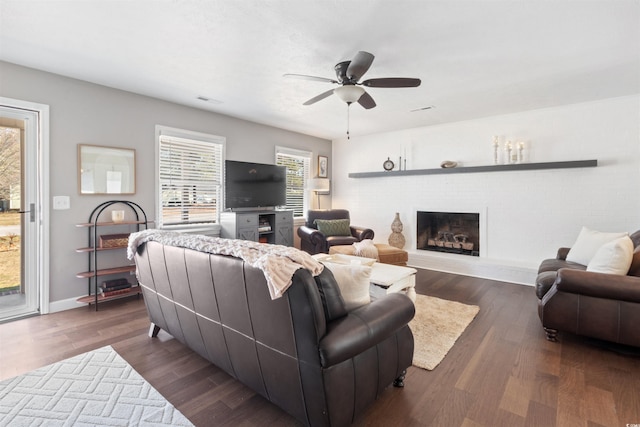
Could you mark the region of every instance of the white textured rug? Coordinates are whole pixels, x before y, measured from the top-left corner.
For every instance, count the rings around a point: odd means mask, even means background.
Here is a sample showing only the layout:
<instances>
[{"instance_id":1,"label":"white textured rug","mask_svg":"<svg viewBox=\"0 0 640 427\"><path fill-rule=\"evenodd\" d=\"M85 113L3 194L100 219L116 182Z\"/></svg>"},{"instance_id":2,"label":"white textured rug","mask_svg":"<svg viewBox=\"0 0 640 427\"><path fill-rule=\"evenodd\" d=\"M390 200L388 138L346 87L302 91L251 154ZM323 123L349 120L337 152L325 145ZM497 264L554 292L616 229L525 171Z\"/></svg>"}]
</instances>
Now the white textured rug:
<instances>
[{"instance_id":1,"label":"white textured rug","mask_svg":"<svg viewBox=\"0 0 640 427\"><path fill-rule=\"evenodd\" d=\"M154 426L193 426L185 417L145 380L109 345L96 350L76 356L4 381L0 382L0 426Z\"/></svg>"},{"instance_id":2,"label":"white textured rug","mask_svg":"<svg viewBox=\"0 0 640 427\"><path fill-rule=\"evenodd\" d=\"M416 315L409 325L414 335L414 352L413 365L428 370L432 370L441 362L460 336L475 317L479 311L480 307L418 294L415 303Z\"/></svg>"}]
</instances>

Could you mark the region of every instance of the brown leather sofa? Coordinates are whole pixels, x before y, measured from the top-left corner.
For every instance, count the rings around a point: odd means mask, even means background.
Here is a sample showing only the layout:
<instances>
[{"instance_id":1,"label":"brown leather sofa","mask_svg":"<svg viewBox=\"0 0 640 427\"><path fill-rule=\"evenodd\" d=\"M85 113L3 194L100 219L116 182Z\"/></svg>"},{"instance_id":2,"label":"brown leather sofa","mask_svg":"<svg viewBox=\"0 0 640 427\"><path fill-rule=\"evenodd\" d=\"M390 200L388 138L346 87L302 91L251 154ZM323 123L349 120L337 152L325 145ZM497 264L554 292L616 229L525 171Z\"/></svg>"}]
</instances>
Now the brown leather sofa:
<instances>
[{"instance_id":1,"label":"brown leather sofa","mask_svg":"<svg viewBox=\"0 0 640 427\"><path fill-rule=\"evenodd\" d=\"M635 248L633 261L627 276L599 273L586 271L586 266L565 260L570 248L560 248L555 259L544 260L539 267L536 283L536 294L538 298L538 313L549 341L556 341L558 332L562 331L616 343L640 347L640 230L630 236Z\"/></svg>"},{"instance_id":2,"label":"brown leather sofa","mask_svg":"<svg viewBox=\"0 0 640 427\"><path fill-rule=\"evenodd\" d=\"M274 300L270 298L263 272L234 257L210 254L151 241L140 245L135 254L137 273L152 324L151 337L162 329L306 425L319 426L342 426L351 424L390 384L401 385L406 370L412 363L414 343L408 324L416 310L409 298L401 294L393 294L347 313L334 277L327 268L315 279L307 269L297 269L292 284L282 297Z\"/></svg>"},{"instance_id":3,"label":"brown leather sofa","mask_svg":"<svg viewBox=\"0 0 640 427\"><path fill-rule=\"evenodd\" d=\"M328 210L309 210L307 214L307 218L304 226L299 227L297 233L301 240L301 249L311 254L324 253L328 253L331 246L344 245L349 245L367 239L374 239L374 231L368 228L350 225L351 236L326 236L318 230L316 220L350 219L349 211L344 209L330 209Z\"/></svg>"}]
</instances>

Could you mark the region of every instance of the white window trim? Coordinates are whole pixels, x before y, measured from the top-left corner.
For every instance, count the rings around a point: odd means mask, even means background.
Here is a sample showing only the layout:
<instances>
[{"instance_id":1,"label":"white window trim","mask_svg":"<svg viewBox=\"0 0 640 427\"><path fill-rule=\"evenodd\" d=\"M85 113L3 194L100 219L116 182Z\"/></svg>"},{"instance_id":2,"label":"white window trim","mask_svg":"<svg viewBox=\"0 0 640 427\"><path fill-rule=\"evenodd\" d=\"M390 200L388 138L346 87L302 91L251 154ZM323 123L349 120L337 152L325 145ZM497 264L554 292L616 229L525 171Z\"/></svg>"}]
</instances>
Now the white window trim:
<instances>
[{"instance_id":1,"label":"white window trim","mask_svg":"<svg viewBox=\"0 0 640 427\"><path fill-rule=\"evenodd\" d=\"M309 160L309 168L308 173L304 180L304 184L303 211L303 215L298 217L294 217L294 221L297 218L306 218L306 213L310 208L310 200L309 193L306 189L308 181L311 177L311 170L313 166L312 161L313 157L313 153L312 151L297 149L281 146L275 146L274 161L277 165L277 155L280 154L303 157L307 157Z\"/></svg>"},{"instance_id":2,"label":"white window trim","mask_svg":"<svg viewBox=\"0 0 640 427\"><path fill-rule=\"evenodd\" d=\"M155 173L155 196L156 216L159 218L162 208L162 201L160 197L160 172L159 168L160 154L160 137L165 136L196 140L206 142L218 143L222 145L222 169L224 172L224 160L226 157L226 138L221 136L159 125L156 125L155 146L155 161L154 165ZM218 204L217 218L215 224L199 225L184 225L164 226L158 224L162 229L178 231L184 231L192 233L211 234L219 235L220 229L219 219L224 200L224 174L221 193L221 199Z\"/></svg>"}]
</instances>

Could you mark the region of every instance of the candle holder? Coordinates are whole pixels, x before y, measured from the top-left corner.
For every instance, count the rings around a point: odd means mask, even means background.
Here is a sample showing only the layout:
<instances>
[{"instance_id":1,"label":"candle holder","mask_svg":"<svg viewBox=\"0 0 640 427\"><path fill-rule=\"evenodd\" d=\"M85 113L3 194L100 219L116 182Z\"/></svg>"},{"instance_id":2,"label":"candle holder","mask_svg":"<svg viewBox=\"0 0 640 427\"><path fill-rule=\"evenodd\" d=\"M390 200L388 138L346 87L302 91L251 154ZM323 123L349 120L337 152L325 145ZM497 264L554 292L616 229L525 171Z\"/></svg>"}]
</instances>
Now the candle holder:
<instances>
[{"instance_id":1,"label":"candle holder","mask_svg":"<svg viewBox=\"0 0 640 427\"><path fill-rule=\"evenodd\" d=\"M524 146L525 146L524 142L520 141L518 144L518 156L517 161L519 164L524 163Z\"/></svg>"},{"instance_id":2,"label":"candle holder","mask_svg":"<svg viewBox=\"0 0 640 427\"><path fill-rule=\"evenodd\" d=\"M124 217L125 211L123 210L113 210L112 212L111 210L112 221L115 223L119 223L124 221Z\"/></svg>"}]
</instances>

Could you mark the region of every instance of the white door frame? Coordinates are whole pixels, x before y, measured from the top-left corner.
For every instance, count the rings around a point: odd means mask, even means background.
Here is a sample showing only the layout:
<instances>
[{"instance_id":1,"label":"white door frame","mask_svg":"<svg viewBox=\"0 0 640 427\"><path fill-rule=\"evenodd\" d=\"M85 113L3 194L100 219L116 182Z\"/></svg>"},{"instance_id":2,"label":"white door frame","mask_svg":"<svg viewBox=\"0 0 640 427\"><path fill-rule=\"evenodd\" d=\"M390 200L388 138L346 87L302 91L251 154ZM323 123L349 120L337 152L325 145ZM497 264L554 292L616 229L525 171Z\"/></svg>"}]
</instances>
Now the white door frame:
<instances>
[{"instance_id":1,"label":"white door frame","mask_svg":"<svg viewBox=\"0 0 640 427\"><path fill-rule=\"evenodd\" d=\"M32 172L24 178L31 190L26 190L32 193L26 198L35 203L34 223L29 231L33 238L29 243L28 248L29 252L26 256L25 275L24 280L34 281L37 285L39 314L49 313L49 156L49 105L8 98L0 97L0 108L10 110L14 114L22 111L30 117L32 123L34 118L38 121L36 126L37 132L37 139L27 138L25 150L27 160L31 162L27 170ZM24 210L29 210L28 205Z\"/></svg>"}]
</instances>

